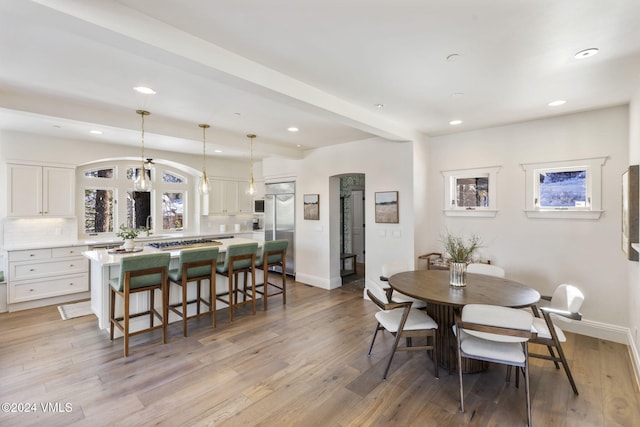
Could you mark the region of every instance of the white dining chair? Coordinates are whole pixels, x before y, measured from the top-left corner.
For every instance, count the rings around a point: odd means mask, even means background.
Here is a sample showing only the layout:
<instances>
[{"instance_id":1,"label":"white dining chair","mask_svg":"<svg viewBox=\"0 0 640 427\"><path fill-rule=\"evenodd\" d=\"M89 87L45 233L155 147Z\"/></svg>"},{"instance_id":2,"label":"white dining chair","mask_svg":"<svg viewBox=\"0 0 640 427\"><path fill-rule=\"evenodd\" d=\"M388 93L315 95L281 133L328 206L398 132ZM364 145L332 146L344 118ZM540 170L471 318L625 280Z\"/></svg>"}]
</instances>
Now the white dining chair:
<instances>
[{"instance_id":1,"label":"white dining chair","mask_svg":"<svg viewBox=\"0 0 640 427\"><path fill-rule=\"evenodd\" d=\"M584 300L584 295L577 287L567 284L561 284L556 289L551 297L542 295L541 299L549 301L549 305L545 306L537 305L532 306L532 310L535 316L533 320L533 325L537 332L537 338L531 340L532 343L544 345L548 348L549 355L534 353L530 353L530 357L534 357L553 361L558 370L561 363L573 390L576 396L579 394L568 363L561 345L562 342L566 342L566 337L563 332L553 321L554 316L558 316L573 320L581 320L582 316L579 311ZM557 354L553 351L555 347Z\"/></svg>"},{"instance_id":2,"label":"white dining chair","mask_svg":"<svg viewBox=\"0 0 640 427\"><path fill-rule=\"evenodd\" d=\"M436 335L438 327L437 323L423 310L412 308L412 301L398 302L390 301L391 289L384 289L376 284L372 284L367 289L367 294L370 300L376 304L380 309L375 315L377 323L369 348L368 356L370 356L379 330L385 330L392 334L395 338L382 378L386 379L391 364L396 351L431 351L435 377L439 378ZM424 345L414 345L413 338L424 338ZM406 346L399 346L401 338L406 338Z\"/></svg>"},{"instance_id":3,"label":"white dining chair","mask_svg":"<svg viewBox=\"0 0 640 427\"><path fill-rule=\"evenodd\" d=\"M480 263L470 263L467 267L467 273L480 274L503 278L505 277L505 270L498 266L492 264Z\"/></svg>"},{"instance_id":4,"label":"white dining chair","mask_svg":"<svg viewBox=\"0 0 640 427\"><path fill-rule=\"evenodd\" d=\"M467 358L512 366L521 369L524 376L527 413L527 425L531 426L531 414L528 353L528 341L537 335L532 329L533 317L529 312L523 310L491 305L479 304L468 304L463 307L461 313L457 312L454 330L457 339L460 400L460 410L464 413L464 390L463 385L462 358Z\"/></svg>"},{"instance_id":5,"label":"white dining chair","mask_svg":"<svg viewBox=\"0 0 640 427\"><path fill-rule=\"evenodd\" d=\"M411 270L407 263L400 261L390 261L383 264L381 268L381 275L380 277L381 285L385 290L388 286L388 281L391 276L395 274ZM426 307L426 302L395 291L393 290L391 299L395 302L413 302L412 308L421 309Z\"/></svg>"}]
</instances>

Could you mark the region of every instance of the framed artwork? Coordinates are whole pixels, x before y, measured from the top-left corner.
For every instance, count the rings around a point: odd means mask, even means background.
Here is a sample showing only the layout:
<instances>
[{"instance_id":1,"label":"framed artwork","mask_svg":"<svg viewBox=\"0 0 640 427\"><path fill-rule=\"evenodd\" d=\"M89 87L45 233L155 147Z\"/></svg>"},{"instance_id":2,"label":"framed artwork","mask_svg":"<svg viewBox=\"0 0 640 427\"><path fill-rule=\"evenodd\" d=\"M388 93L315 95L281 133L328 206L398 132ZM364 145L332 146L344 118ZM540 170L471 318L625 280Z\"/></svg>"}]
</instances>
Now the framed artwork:
<instances>
[{"instance_id":1,"label":"framed artwork","mask_svg":"<svg viewBox=\"0 0 640 427\"><path fill-rule=\"evenodd\" d=\"M303 198L304 210L304 220L319 220L319 194L305 194Z\"/></svg>"},{"instance_id":2,"label":"framed artwork","mask_svg":"<svg viewBox=\"0 0 640 427\"><path fill-rule=\"evenodd\" d=\"M398 198L398 191L389 191L385 192L375 192L375 223L399 223Z\"/></svg>"},{"instance_id":3,"label":"framed artwork","mask_svg":"<svg viewBox=\"0 0 640 427\"><path fill-rule=\"evenodd\" d=\"M622 174L622 249L628 260L635 261L639 261L639 255L637 251L631 247L632 243L639 243L639 202L638 198L639 186L639 165L632 165Z\"/></svg>"}]
</instances>

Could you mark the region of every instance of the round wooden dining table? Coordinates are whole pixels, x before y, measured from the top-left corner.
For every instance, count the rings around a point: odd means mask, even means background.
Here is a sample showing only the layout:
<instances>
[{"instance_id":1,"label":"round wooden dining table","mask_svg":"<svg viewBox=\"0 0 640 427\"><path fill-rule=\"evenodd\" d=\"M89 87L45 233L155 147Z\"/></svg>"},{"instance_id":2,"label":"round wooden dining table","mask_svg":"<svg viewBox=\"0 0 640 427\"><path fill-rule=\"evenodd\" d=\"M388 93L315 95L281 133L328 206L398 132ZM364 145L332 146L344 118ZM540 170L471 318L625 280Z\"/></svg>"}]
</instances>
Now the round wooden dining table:
<instances>
[{"instance_id":1,"label":"round wooden dining table","mask_svg":"<svg viewBox=\"0 0 640 427\"><path fill-rule=\"evenodd\" d=\"M417 270L399 273L391 276L388 283L396 291L415 298L426 301L428 314L437 322L439 327L437 335L437 355L440 364L451 371L457 370L457 343L451 327L455 324L455 311L467 304L486 304L517 308L528 307L538 302L540 298L539 292L521 283L512 280L486 275L467 273L467 285L463 287L450 286L449 271L435 270ZM466 373L483 371L487 366L486 362L467 359L463 359L462 371Z\"/></svg>"}]
</instances>

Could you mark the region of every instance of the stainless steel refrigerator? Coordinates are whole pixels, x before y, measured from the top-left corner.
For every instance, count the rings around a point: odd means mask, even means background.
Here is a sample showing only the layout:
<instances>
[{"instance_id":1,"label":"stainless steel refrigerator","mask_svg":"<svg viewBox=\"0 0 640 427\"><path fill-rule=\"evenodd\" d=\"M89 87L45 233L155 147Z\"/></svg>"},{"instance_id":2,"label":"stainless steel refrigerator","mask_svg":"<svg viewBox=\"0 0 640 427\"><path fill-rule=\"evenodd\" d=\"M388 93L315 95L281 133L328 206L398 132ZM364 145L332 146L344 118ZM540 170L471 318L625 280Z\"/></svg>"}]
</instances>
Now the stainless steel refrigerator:
<instances>
[{"instance_id":1,"label":"stainless steel refrigerator","mask_svg":"<svg viewBox=\"0 0 640 427\"><path fill-rule=\"evenodd\" d=\"M295 276L295 246L295 182L282 182L278 183L269 183L265 185L264 221L265 237L265 241L285 239L289 241L287 250L286 263L286 274Z\"/></svg>"}]
</instances>

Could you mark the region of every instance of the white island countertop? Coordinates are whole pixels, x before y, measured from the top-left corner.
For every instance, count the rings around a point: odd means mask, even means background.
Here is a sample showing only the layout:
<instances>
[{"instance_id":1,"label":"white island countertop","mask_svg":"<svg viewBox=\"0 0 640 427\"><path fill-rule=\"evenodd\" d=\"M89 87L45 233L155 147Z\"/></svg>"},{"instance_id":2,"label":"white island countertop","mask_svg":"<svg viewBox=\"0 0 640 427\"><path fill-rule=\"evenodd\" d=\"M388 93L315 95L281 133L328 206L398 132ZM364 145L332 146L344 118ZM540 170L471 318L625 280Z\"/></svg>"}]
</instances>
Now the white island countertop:
<instances>
[{"instance_id":1,"label":"white island countertop","mask_svg":"<svg viewBox=\"0 0 640 427\"><path fill-rule=\"evenodd\" d=\"M98 318L98 325L100 329L109 329L109 280L119 276L120 262L123 257L127 257L158 253L170 253L172 260L173 269L177 266L177 262L181 249L165 250L159 249L149 246L143 246L140 252L109 253L109 249L96 249L83 252L84 256L90 260L91 288L91 304L92 310ZM235 237L217 240L220 244L216 245L219 249L219 260L224 259L224 255L230 245L249 243L258 243L259 247L263 244L256 240ZM134 312L143 312L147 307L147 299L134 294L131 298L131 307L135 308ZM122 301L118 299L116 309L118 316L122 314ZM177 320L170 315L170 321ZM224 308L222 302L218 308ZM263 276L257 274L258 278ZM201 248L206 246L197 246Z\"/></svg>"},{"instance_id":2,"label":"white island countertop","mask_svg":"<svg viewBox=\"0 0 640 427\"><path fill-rule=\"evenodd\" d=\"M147 254L168 252L171 254L171 258L176 258L179 256L181 249L165 250L157 249L147 245L136 247L138 248L142 248L142 251L134 252L111 253L106 249L97 249L83 252L83 255L91 261L96 263L102 267L107 266L118 265L123 257L136 256ZM227 247L231 245L257 242L260 246L261 242L255 240L243 238L234 238L236 237L217 240L220 253L226 252Z\"/></svg>"}]
</instances>

